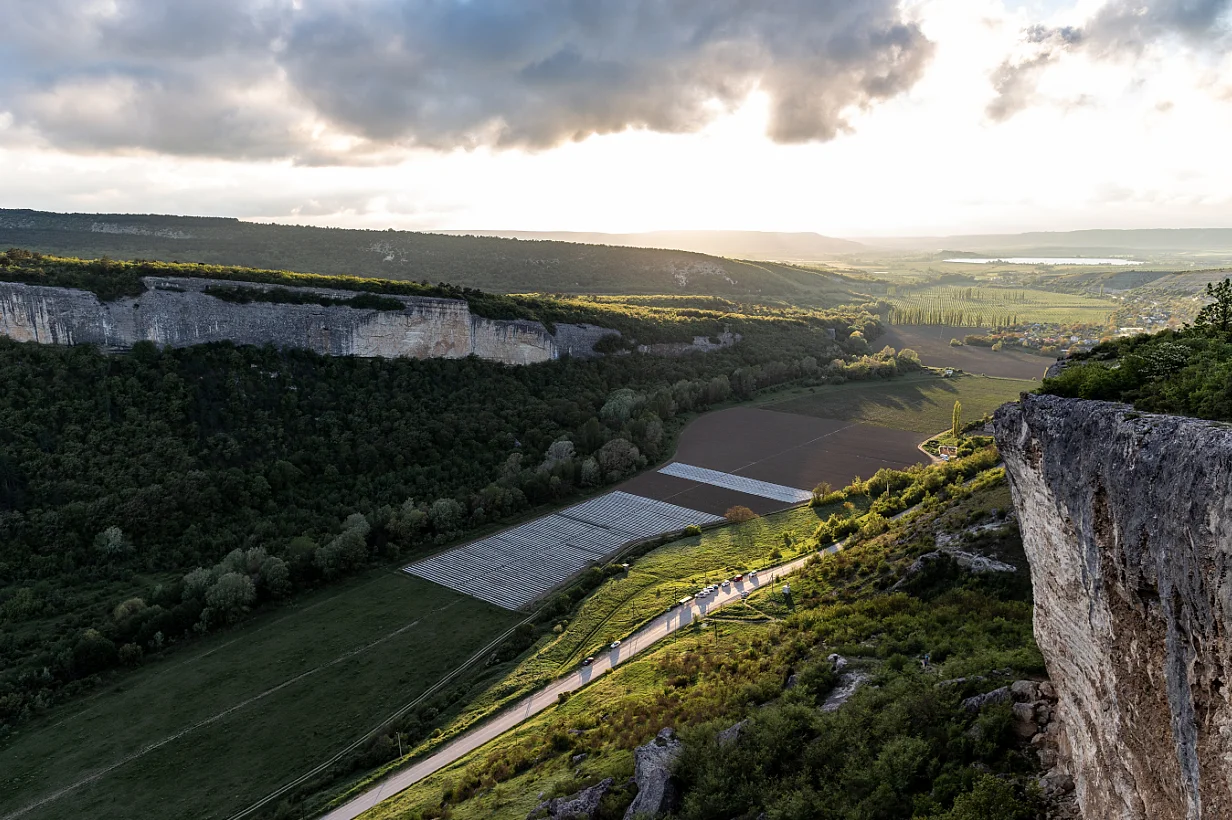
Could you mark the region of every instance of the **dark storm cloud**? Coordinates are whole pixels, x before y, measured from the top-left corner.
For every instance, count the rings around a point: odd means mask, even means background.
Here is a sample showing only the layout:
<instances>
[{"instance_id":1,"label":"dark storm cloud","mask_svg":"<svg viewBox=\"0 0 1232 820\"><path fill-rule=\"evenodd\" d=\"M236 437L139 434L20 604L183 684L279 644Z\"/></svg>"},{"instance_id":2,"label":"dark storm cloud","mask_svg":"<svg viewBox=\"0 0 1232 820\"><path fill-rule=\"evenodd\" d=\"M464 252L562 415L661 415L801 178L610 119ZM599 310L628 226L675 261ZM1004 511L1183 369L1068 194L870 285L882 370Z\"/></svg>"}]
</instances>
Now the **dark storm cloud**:
<instances>
[{"instance_id":1,"label":"dark storm cloud","mask_svg":"<svg viewBox=\"0 0 1232 820\"><path fill-rule=\"evenodd\" d=\"M996 95L985 111L992 121L1004 121L1029 106L1034 98L1039 74L1066 52L1082 51L1101 59L1110 59L1139 56L1149 44L1175 37L1192 47L1223 49L1229 44L1228 12L1232 7L1232 0L1160 0L1144 3L1140 0L1110 0L1082 27L1063 27L1031 26L1024 31L1024 40L1030 51L1029 56L1006 60L990 76Z\"/></svg>"},{"instance_id":2,"label":"dark storm cloud","mask_svg":"<svg viewBox=\"0 0 1232 820\"><path fill-rule=\"evenodd\" d=\"M300 157L315 163L336 155L313 144L310 126L314 117L362 140L368 157L391 145L417 144L443 148L486 144L537 148L632 127L665 132L692 132L760 88L770 98L770 137L781 142L826 141L846 128L848 113L904 93L920 78L933 47L894 0L322 0L297 7L288 0L119 0L113 11L86 11L70 0L10 0L17 22L0 30L0 109L12 113L16 125L61 146L82 150L140 148L169 153L245 157Z\"/></svg>"}]
</instances>

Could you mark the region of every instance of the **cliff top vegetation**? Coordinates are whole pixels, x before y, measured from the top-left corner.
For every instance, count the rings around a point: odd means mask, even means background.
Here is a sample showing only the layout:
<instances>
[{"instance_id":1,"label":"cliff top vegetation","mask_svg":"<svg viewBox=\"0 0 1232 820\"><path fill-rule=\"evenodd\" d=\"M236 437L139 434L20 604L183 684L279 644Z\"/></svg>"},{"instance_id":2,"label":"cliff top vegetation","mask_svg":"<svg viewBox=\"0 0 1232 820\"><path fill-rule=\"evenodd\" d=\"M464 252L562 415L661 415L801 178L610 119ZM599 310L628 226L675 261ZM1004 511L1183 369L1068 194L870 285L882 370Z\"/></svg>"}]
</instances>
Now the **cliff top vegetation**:
<instances>
[{"instance_id":1,"label":"cliff top vegetation","mask_svg":"<svg viewBox=\"0 0 1232 820\"><path fill-rule=\"evenodd\" d=\"M855 329L870 337L878 332L875 318L859 307L840 309L803 308L704 295L578 296L539 294L495 294L456 284L403 281L352 276L331 276L230 266L103 258L90 260L50 256L35 251L13 248L0 255L0 281L79 289L92 292L103 301L139 296L146 291L146 276L201 278L271 286L262 301L321 302L321 297L308 298L287 288L326 288L357 292L369 300L348 303L359 308L390 309L389 300L376 300L371 297L427 297L465 300L473 314L491 319L540 321L551 331L556 323L588 323L621 331L625 348L637 343L691 342L694 336L716 337L726 331L745 335L792 326L800 328L831 328L844 338ZM211 294L234 302L242 295L238 287L216 289Z\"/></svg>"},{"instance_id":2,"label":"cliff top vegetation","mask_svg":"<svg viewBox=\"0 0 1232 820\"><path fill-rule=\"evenodd\" d=\"M1184 415L1215 420L1232 420L1232 281L1226 279L1221 283L1208 283L1206 294L1214 300L1200 312L1194 324L1181 330L1169 330L1156 334L1120 338L1100 344L1088 353L1072 357L1058 376L1045 380L1039 392L1069 397L1127 402L1144 411Z\"/></svg>"}]
</instances>

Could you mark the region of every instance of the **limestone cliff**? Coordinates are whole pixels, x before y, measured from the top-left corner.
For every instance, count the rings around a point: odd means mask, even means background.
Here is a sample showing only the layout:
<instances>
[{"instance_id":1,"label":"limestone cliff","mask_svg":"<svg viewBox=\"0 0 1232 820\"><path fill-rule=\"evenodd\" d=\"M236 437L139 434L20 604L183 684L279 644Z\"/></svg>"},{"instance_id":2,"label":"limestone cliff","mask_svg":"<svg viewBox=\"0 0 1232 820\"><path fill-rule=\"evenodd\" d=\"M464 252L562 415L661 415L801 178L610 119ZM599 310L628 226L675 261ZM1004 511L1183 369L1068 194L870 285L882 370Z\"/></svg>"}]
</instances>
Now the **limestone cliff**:
<instances>
[{"instance_id":1,"label":"limestone cliff","mask_svg":"<svg viewBox=\"0 0 1232 820\"><path fill-rule=\"evenodd\" d=\"M1193 419L1135 413L1124 405L1027 395L1022 402L1001 407L995 419L996 438L1006 464L1032 574L1035 597L1035 633L1058 696L1057 715L1063 726L1080 805L1086 818L1232 818L1232 639L1232 426Z\"/></svg>"},{"instance_id":2,"label":"limestone cliff","mask_svg":"<svg viewBox=\"0 0 1232 820\"><path fill-rule=\"evenodd\" d=\"M322 354L373 357L456 358L471 355L512 364L528 364L568 356L593 356L596 341L617 331L590 325L558 325L552 334L540 322L489 319L473 315L465 301L422 297L394 297L405 304L403 311L362 309L339 305L292 304L261 302L239 303L220 300L203 292L209 286L264 288L254 284L193 278L146 277L146 294L102 303L92 292L0 282L0 334L17 340L66 345L91 344L114 350L126 350L142 340L173 348L218 341L308 349ZM294 288L339 300L355 297L356 293L322 288Z\"/></svg>"}]
</instances>

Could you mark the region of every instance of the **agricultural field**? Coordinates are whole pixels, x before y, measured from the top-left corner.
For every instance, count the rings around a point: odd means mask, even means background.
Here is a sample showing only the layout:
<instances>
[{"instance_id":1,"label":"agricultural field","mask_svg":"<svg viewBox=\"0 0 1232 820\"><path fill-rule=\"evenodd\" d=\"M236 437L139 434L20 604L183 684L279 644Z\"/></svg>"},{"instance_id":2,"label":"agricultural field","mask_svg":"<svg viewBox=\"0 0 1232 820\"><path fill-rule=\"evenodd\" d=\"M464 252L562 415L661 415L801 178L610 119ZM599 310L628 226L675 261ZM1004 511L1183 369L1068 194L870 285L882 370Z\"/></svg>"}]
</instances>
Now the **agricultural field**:
<instances>
[{"instance_id":1,"label":"agricultural field","mask_svg":"<svg viewBox=\"0 0 1232 820\"><path fill-rule=\"evenodd\" d=\"M682 432L672 461L806 490L823 481L843 487L858 475L868 475L883 467L901 469L924 460L916 447L920 438L912 432L895 433L806 414L795 416L754 407L738 407L700 416ZM785 508L786 503L651 471L640 475L619 486L620 490L720 515L733 505L746 506L760 514ZM818 396L843 387L825 386L817 389Z\"/></svg>"},{"instance_id":2,"label":"agricultural field","mask_svg":"<svg viewBox=\"0 0 1232 820\"><path fill-rule=\"evenodd\" d=\"M340 751L512 626L522 617L412 577L381 572L340 588L305 597L296 605L204 639L193 649L144 666L93 697L56 710L6 739L0 750L0 818L61 793L20 816L25 820L61 818L224 818Z\"/></svg>"},{"instance_id":3,"label":"agricultural field","mask_svg":"<svg viewBox=\"0 0 1232 820\"><path fill-rule=\"evenodd\" d=\"M879 382L853 382L766 405L766 409L780 412L854 421L901 430L932 434L950 428L954 401L962 402L964 420L976 419L990 413L1002 404L1017 399L1020 393L1038 386L1028 381L965 375L946 378L930 373Z\"/></svg>"},{"instance_id":4,"label":"agricultural field","mask_svg":"<svg viewBox=\"0 0 1232 820\"><path fill-rule=\"evenodd\" d=\"M886 332L875 340L875 346L889 345L898 350L909 348L916 351L922 363L927 366L956 368L974 374L1005 378L1040 380L1046 368L1054 362L1054 358L1007 345L1003 350L995 351L989 348L970 345L955 346L950 344L952 339L962 339L973 332L971 328L962 328L945 325L893 325L886 328Z\"/></svg>"},{"instance_id":5,"label":"agricultural field","mask_svg":"<svg viewBox=\"0 0 1232 820\"><path fill-rule=\"evenodd\" d=\"M989 287L985 286L931 286L920 288L892 287L884 300L892 305L886 317L887 324L924 325L939 324L963 327L997 329L1025 324L1104 325L1118 306L1112 299L1031 289Z\"/></svg>"}]
</instances>

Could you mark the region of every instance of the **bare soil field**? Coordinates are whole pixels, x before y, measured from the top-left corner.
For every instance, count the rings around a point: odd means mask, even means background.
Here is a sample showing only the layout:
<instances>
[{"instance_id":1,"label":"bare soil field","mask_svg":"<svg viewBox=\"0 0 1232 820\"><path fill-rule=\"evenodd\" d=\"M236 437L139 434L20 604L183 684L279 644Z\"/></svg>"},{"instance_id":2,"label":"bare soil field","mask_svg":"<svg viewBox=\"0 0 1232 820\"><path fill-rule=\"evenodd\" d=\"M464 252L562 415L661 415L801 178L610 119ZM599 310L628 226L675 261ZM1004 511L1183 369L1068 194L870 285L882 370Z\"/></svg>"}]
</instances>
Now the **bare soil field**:
<instances>
[{"instance_id":1,"label":"bare soil field","mask_svg":"<svg viewBox=\"0 0 1232 820\"><path fill-rule=\"evenodd\" d=\"M674 461L807 490L824 481L841 488L857 476L868 477L884 466L899 469L928 460L916 447L922 438L917 432L889 429L854 422L745 407L738 407L702 416L682 432ZM790 506L783 502L648 471L624 484L618 489L699 510L720 514L737 503L761 514Z\"/></svg>"},{"instance_id":2,"label":"bare soil field","mask_svg":"<svg viewBox=\"0 0 1232 820\"><path fill-rule=\"evenodd\" d=\"M980 329L943 326L896 325L887 327L886 332L871 343L872 348L879 349L888 344L896 349L911 348L917 352L922 363L929 366L958 368L970 373L1009 378L1040 380L1044 371L1054 360L1050 358L1015 350L993 351L989 348L969 346L951 347L949 341L955 338L961 340L965 335L982 333Z\"/></svg>"}]
</instances>

